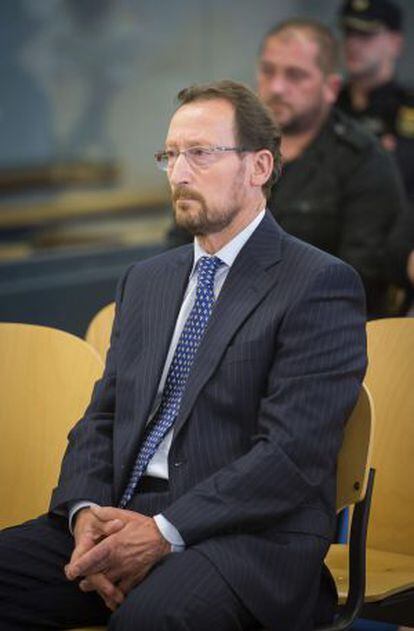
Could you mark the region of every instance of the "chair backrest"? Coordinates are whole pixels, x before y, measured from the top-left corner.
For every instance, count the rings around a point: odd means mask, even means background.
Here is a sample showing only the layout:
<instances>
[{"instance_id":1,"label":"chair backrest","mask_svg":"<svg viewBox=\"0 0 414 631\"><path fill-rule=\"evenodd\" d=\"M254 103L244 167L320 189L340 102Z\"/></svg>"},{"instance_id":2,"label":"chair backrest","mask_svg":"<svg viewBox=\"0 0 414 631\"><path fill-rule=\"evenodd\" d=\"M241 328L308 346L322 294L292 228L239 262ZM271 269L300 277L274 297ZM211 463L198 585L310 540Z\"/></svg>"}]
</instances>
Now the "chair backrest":
<instances>
[{"instance_id":1,"label":"chair backrest","mask_svg":"<svg viewBox=\"0 0 414 631\"><path fill-rule=\"evenodd\" d=\"M335 558L332 554L338 546L334 544L328 554L328 565L331 569L336 582L341 585L344 573L349 575L347 596L334 623L318 628L318 631L345 631L351 628L353 623L360 614L364 601L366 578L366 541L375 472L371 467L371 457L373 446L374 422L374 409L372 399L367 387L363 385L356 405L345 427L344 439L338 459L337 486L337 509L341 510L346 506L352 506L352 513L349 544L346 548L347 552L347 571L341 566L338 574Z\"/></svg>"},{"instance_id":2,"label":"chair backrest","mask_svg":"<svg viewBox=\"0 0 414 631\"><path fill-rule=\"evenodd\" d=\"M374 400L376 415L376 429L373 452L373 465L376 469L375 490L372 503L367 546L398 553L414 554L414 357L414 318L392 318L370 322L367 326L368 350L369 365L366 377L366 382Z\"/></svg>"},{"instance_id":3,"label":"chair backrest","mask_svg":"<svg viewBox=\"0 0 414 631\"><path fill-rule=\"evenodd\" d=\"M371 396L367 387L363 385L356 405L346 424L343 443L338 458L337 481L337 511L341 510L345 507L355 504L364 498L367 484L373 443L374 425L374 411Z\"/></svg>"},{"instance_id":4,"label":"chair backrest","mask_svg":"<svg viewBox=\"0 0 414 631\"><path fill-rule=\"evenodd\" d=\"M0 527L11 525L36 516L47 510L51 492L57 480L61 460L66 444L66 437L69 430L82 415L90 397L94 382L101 375L103 364L98 354L85 341L65 332L51 328L26 324L0 323L0 399Z\"/></svg>"},{"instance_id":5,"label":"chair backrest","mask_svg":"<svg viewBox=\"0 0 414 631\"><path fill-rule=\"evenodd\" d=\"M111 331L115 313L115 303L113 302L102 308L94 317L90 323L86 332L85 337L86 341L96 349L103 360L105 361L108 348L109 348Z\"/></svg>"}]
</instances>

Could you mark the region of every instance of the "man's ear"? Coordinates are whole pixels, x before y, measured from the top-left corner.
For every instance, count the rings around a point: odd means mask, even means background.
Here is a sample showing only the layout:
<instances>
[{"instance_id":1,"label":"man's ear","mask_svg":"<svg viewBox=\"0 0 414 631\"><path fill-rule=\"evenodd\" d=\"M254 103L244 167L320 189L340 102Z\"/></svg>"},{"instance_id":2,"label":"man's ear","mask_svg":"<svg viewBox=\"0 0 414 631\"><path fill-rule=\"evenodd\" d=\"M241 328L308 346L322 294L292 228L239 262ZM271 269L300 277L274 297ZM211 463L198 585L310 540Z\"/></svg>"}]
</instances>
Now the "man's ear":
<instances>
[{"instance_id":1,"label":"man's ear","mask_svg":"<svg viewBox=\"0 0 414 631\"><path fill-rule=\"evenodd\" d=\"M262 187L267 182L271 175L273 169L274 159L271 152L267 148L254 153L252 156L253 162L250 182L255 187Z\"/></svg>"},{"instance_id":2,"label":"man's ear","mask_svg":"<svg viewBox=\"0 0 414 631\"><path fill-rule=\"evenodd\" d=\"M401 33L397 32L389 32L389 38L391 50L392 57L394 62L400 57L404 46L404 37Z\"/></svg>"},{"instance_id":3,"label":"man's ear","mask_svg":"<svg viewBox=\"0 0 414 631\"><path fill-rule=\"evenodd\" d=\"M327 75L325 81L324 92L325 96L325 100L327 104L331 105L335 103L342 85L342 78L340 74L336 73L332 73Z\"/></svg>"}]
</instances>

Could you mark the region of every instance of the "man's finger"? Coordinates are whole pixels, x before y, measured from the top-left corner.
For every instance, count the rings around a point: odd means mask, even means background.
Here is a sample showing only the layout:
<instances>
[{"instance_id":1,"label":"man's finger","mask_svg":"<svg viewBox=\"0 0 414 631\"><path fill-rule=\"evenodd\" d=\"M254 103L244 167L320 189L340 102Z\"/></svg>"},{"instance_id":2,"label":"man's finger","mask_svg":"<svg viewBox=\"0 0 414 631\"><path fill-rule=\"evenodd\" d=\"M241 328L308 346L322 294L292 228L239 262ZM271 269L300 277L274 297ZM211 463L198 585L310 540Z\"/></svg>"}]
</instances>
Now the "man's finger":
<instances>
[{"instance_id":1,"label":"man's finger","mask_svg":"<svg viewBox=\"0 0 414 631\"><path fill-rule=\"evenodd\" d=\"M72 553L69 563L65 568L65 574L69 580L74 580L70 578L71 574L67 572L67 568L73 568L74 563L80 559L85 554L91 550L102 538L107 537L118 532L126 525L118 519L107 522L103 522L98 525L101 532L100 536L95 536L89 531L79 537L79 539Z\"/></svg>"},{"instance_id":2,"label":"man's finger","mask_svg":"<svg viewBox=\"0 0 414 631\"><path fill-rule=\"evenodd\" d=\"M140 583L143 577L135 577L134 581L133 581L129 578L130 579L125 579L119 582L118 587L126 596L130 591L131 589Z\"/></svg>"},{"instance_id":3,"label":"man's finger","mask_svg":"<svg viewBox=\"0 0 414 631\"><path fill-rule=\"evenodd\" d=\"M101 572L106 569L111 552L111 548L108 544L108 540L105 539L72 563L68 564L65 568L66 575L69 580L73 580L77 578Z\"/></svg>"},{"instance_id":4,"label":"man's finger","mask_svg":"<svg viewBox=\"0 0 414 631\"><path fill-rule=\"evenodd\" d=\"M72 580L70 572L68 574L68 569L72 567L79 559L96 545L95 541L89 536L86 536L81 538L79 542L75 547L73 551L69 562L64 569L67 580Z\"/></svg>"},{"instance_id":5,"label":"man's finger","mask_svg":"<svg viewBox=\"0 0 414 631\"><path fill-rule=\"evenodd\" d=\"M84 592L96 591L104 601L108 608L113 611L124 601L124 595L121 590L114 585L104 574L99 573L87 577L80 582L79 587Z\"/></svg>"},{"instance_id":6,"label":"man's finger","mask_svg":"<svg viewBox=\"0 0 414 631\"><path fill-rule=\"evenodd\" d=\"M72 553L70 562L72 562L79 558L84 554L94 547L95 543L89 536L87 540L83 538L75 546Z\"/></svg>"},{"instance_id":7,"label":"man's finger","mask_svg":"<svg viewBox=\"0 0 414 631\"><path fill-rule=\"evenodd\" d=\"M93 506L91 506L91 511L94 516L99 520L105 522L115 520L122 520L123 516L125 520L125 514L131 511L125 511L121 509L114 507L108 506L104 507L96 505Z\"/></svg>"},{"instance_id":8,"label":"man's finger","mask_svg":"<svg viewBox=\"0 0 414 631\"><path fill-rule=\"evenodd\" d=\"M98 593L104 601L105 604L107 608L111 610L113 612L115 612L118 606L116 602L111 600L106 599L103 595L98 592Z\"/></svg>"},{"instance_id":9,"label":"man's finger","mask_svg":"<svg viewBox=\"0 0 414 631\"><path fill-rule=\"evenodd\" d=\"M121 530L125 524L118 519L107 522L100 522L96 521L98 525L92 528L88 528L85 532L79 535L74 549L71 556L69 564L65 568L65 574L69 580L74 580L78 575L74 565L85 555L101 542L104 538L115 534Z\"/></svg>"},{"instance_id":10,"label":"man's finger","mask_svg":"<svg viewBox=\"0 0 414 631\"><path fill-rule=\"evenodd\" d=\"M85 577L87 578L81 580L79 584L79 588L85 593L89 592L98 591L98 586L96 585L94 580L93 580L96 575L92 575L88 577Z\"/></svg>"},{"instance_id":11,"label":"man's finger","mask_svg":"<svg viewBox=\"0 0 414 631\"><path fill-rule=\"evenodd\" d=\"M108 579L106 575L102 573L96 573L82 580L79 584L80 589L84 592L99 591L105 598L114 600L120 605L124 599L124 593Z\"/></svg>"},{"instance_id":12,"label":"man's finger","mask_svg":"<svg viewBox=\"0 0 414 631\"><path fill-rule=\"evenodd\" d=\"M127 577L121 580L117 585L118 589L124 594L126 595L137 585L142 581L149 572L149 568L144 570L138 574L136 574L132 577Z\"/></svg>"},{"instance_id":13,"label":"man's finger","mask_svg":"<svg viewBox=\"0 0 414 631\"><path fill-rule=\"evenodd\" d=\"M108 536L114 534L122 529L126 524L120 519L116 518L108 521L102 521L99 526L99 528L104 536Z\"/></svg>"}]
</instances>

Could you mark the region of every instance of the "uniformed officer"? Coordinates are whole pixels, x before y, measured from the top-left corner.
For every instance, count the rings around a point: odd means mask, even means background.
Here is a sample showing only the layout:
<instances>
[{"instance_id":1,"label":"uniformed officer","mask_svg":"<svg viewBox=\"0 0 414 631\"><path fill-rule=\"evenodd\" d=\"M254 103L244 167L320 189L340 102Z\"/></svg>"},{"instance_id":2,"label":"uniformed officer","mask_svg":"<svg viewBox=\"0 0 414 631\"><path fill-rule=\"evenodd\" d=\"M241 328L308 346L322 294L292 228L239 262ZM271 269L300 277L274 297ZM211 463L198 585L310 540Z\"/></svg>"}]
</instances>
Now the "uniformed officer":
<instances>
[{"instance_id":1,"label":"uniformed officer","mask_svg":"<svg viewBox=\"0 0 414 631\"><path fill-rule=\"evenodd\" d=\"M338 100L338 106L345 112L359 120L364 126L379 137L384 147L394 152L410 199L414 202L414 91L398 82L395 77L395 68L403 46L403 18L401 10L395 3L389 0L346 0L340 11L340 23L344 38L345 63L348 77L348 81L341 91Z\"/></svg>"},{"instance_id":2,"label":"uniformed officer","mask_svg":"<svg viewBox=\"0 0 414 631\"><path fill-rule=\"evenodd\" d=\"M266 35L261 47L258 70L258 91L261 98L270 108L282 131L282 152L285 166L282 176L272 192L268 205L281 226L294 235L342 258L355 267L362 277L366 289L369 317L387 314L386 299L388 282L386 278L386 240L398 214L404 208L405 198L401 180L392 158L382 148L375 138L353 121L333 108L340 86L340 77L336 70L338 58L338 45L330 31L323 25L307 20L290 20L277 26ZM188 238L176 229L170 233L170 243L176 245Z\"/></svg>"}]
</instances>

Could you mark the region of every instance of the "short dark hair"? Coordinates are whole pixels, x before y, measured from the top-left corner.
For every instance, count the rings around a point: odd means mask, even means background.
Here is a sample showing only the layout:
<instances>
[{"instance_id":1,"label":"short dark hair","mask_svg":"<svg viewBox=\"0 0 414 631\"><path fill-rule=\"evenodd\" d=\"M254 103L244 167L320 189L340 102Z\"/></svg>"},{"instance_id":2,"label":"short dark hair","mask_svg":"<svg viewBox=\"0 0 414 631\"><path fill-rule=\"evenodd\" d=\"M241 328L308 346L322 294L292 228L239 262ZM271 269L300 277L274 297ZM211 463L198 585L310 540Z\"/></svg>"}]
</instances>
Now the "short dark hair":
<instances>
[{"instance_id":1,"label":"short dark hair","mask_svg":"<svg viewBox=\"0 0 414 631\"><path fill-rule=\"evenodd\" d=\"M274 164L272 174L262 188L264 194L268 199L272 187L279 177L281 170L281 155L280 151L281 133L270 112L254 93L251 89L243 84L227 80L191 86L181 90L176 97L180 106L196 101L222 99L227 101L233 105L235 113L235 133L239 146L249 151L258 151L265 148L270 151L274 159Z\"/></svg>"},{"instance_id":2,"label":"short dark hair","mask_svg":"<svg viewBox=\"0 0 414 631\"><path fill-rule=\"evenodd\" d=\"M271 37L276 36L284 32L293 31L302 31L317 43L319 51L316 60L319 67L325 75L337 72L340 64L340 47L338 41L330 29L319 21L305 18L293 18L279 23L270 29L262 40L260 51L261 55L267 41Z\"/></svg>"}]
</instances>

